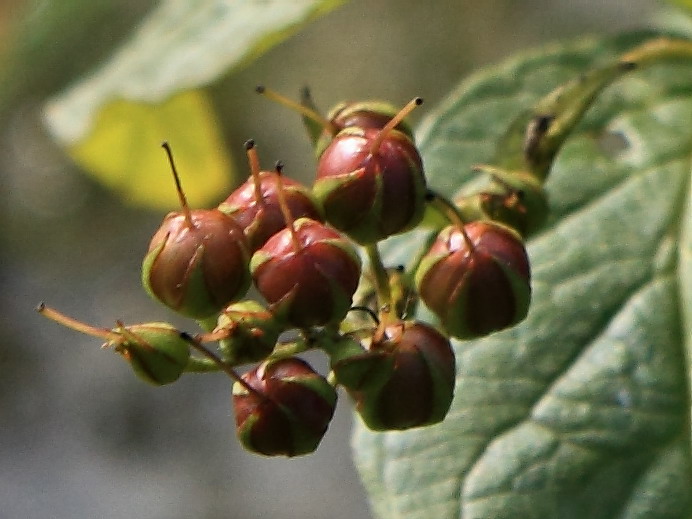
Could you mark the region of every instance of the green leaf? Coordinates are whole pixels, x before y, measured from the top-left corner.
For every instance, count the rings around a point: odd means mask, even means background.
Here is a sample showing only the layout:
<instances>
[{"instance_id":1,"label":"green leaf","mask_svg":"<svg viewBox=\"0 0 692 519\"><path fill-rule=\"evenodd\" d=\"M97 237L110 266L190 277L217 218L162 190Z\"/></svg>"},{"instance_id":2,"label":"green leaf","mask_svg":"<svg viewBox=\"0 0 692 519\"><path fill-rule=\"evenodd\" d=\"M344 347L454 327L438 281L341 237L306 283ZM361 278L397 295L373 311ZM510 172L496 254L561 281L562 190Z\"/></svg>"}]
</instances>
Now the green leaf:
<instances>
[{"instance_id":1,"label":"green leaf","mask_svg":"<svg viewBox=\"0 0 692 519\"><path fill-rule=\"evenodd\" d=\"M136 180L144 174L138 165L154 163L155 157L164 164L159 149L144 146L139 135L153 135L165 130L163 137L171 142L178 158L183 161L185 151L176 149L175 142L189 142L190 127L200 121L206 131L200 135L190 162L206 154L213 155L211 163L229 165L228 152L220 145L221 131L206 100L187 105L187 111L176 116L166 106L176 94L196 90L252 60L287 37L308 21L340 5L346 0L202 0L194 2L164 0L146 18L130 39L100 68L48 102L45 111L47 125L58 142L70 149L73 157L107 185L124 185L130 181L131 201L162 207L172 207L167 191L154 189ZM228 168L207 172L198 167L194 181L200 196L190 202L203 204L219 198L219 188L230 184L231 176ZM136 120L128 119L133 112L140 115ZM228 179L220 184L219 172ZM207 135L213 136L210 141L204 140ZM73 151L88 149L88 153ZM122 160L124 153L130 160Z\"/></svg>"},{"instance_id":2,"label":"green leaf","mask_svg":"<svg viewBox=\"0 0 692 519\"><path fill-rule=\"evenodd\" d=\"M688 518L692 512L692 457L690 453L690 366L692 339L692 62L677 60L636 71L606 89L573 132L555 162L546 184L551 211L547 227L528 242L533 278L533 304L527 320L516 328L476 341L456 343L458 377L454 404L446 420L437 426L404 432L374 433L357 424L353 440L356 463L368 490L375 515L381 519L622 518ZM479 186L471 165L492 162L497 144L514 118L556 87L597 66L607 64L619 54L646 39L642 34L605 41L589 41L548 48L520 57L467 79L427 121L418 138L432 188L445 193L474 192ZM387 243L385 255L395 265L415 255L411 236Z\"/></svg>"}]
</instances>

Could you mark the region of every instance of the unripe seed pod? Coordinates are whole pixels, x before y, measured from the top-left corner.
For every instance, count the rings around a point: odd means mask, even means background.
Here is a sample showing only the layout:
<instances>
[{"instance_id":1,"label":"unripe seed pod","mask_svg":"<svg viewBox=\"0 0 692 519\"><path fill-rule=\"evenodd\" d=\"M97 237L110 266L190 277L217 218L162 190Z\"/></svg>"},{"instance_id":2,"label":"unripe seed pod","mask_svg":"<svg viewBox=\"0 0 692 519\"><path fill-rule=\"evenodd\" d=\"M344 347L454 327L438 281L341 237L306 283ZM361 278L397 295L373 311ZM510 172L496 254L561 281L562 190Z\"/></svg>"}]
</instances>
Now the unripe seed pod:
<instances>
[{"instance_id":1,"label":"unripe seed pod","mask_svg":"<svg viewBox=\"0 0 692 519\"><path fill-rule=\"evenodd\" d=\"M250 283L248 267L249 255L243 231L233 219L217 210L199 210L189 211L189 221L186 214L175 212L166 215L162 225L152 238L142 269L142 281L150 295L172 309L186 316L198 319L208 317L220 311L223 307L245 295Z\"/></svg>"},{"instance_id":2,"label":"unripe seed pod","mask_svg":"<svg viewBox=\"0 0 692 519\"><path fill-rule=\"evenodd\" d=\"M252 390L236 381L233 388L233 399L238 437L243 446L250 451L269 456L283 455L291 457L311 453L316 449L325 433L334 412L337 396L336 392L326 379L317 373L305 362L297 358L287 358L265 362L241 377Z\"/></svg>"},{"instance_id":3,"label":"unripe seed pod","mask_svg":"<svg viewBox=\"0 0 692 519\"><path fill-rule=\"evenodd\" d=\"M260 249L252 257L250 268L257 288L270 305L271 312L280 319L299 328L324 325L342 320L351 305L352 298L359 282L361 262L352 244L338 232L316 221L301 217L289 227L276 234Z\"/></svg>"},{"instance_id":4,"label":"unripe seed pod","mask_svg":"<svg viewBox=\"0 0 692 519\"><path fill-rule=\"evenodd\" d=\"M221 312L215 332L226 330L230 333L228 338L220 340L219 345L223 355L223 360L233 365L255 362L265 359L273 350L283 328L274 316L258 302L249 300L230 305Z\"/></svg>"},{"instance_id":5,"label":"unripe seed pod","mask_svg":"<svg viewBox=\"0 0 692 519\"><path fill-rule=\"evenodd\" d=\"M463 228L452 226L443 229L422 261L416 274L416 282L421 300L439 317L442 324L451 336L464 339L479 337L513 326L525 318L528 312L531 296L529 260L523 242L517 233L501 224L485 221L467 223Z\"/></svg>"},{"instance_id":6,"label":"unripe seed pod","mask_svg":"<svg viewBox=\"0 0 692 519\"><path fill-rule=\"evenodd\" d=\"M371 244L392 235L406 231L416 226L422 218L425 204L426 185L421 158L412 140L405 134L396 130L389 130L374 151L373 147L383 130L348 128L339 133L325 150L319 161L313 192L324 209L326 218L329 223L362 244Z\"/></svg>"},{"instance_id":7,"label":"unripe seed pod","mask_svg":"<svg viewBox=\"0 0 692 519\"><path fill-rule=\"evenodd\" d=\"M184 371L190 355L189 346L178 330L169 324L156 322L113 329L113 332L119 335L119 339L110 341L105 346L111 346L128 361L137 375L142 379L154 385L163 385L176 381Z\"/></svg>"},{"instance_id":8,"label":"unripe seed pod","mask_svg":"<svg viewBox=\"0 0 692 519\"><path fill-rule=\"evenodd\" d=\"M258 180L260 184L261 200L257 200L257 189L253 178L249 179L232 193L226 200L219 205L219 210L233 217L238 224L243 228L251 252L255 251L265 244L268 239L286 226L277 198L277 172L263 171L258 174ZM321 212L310 191L299 183L293 180L284 177L282 181L287 204L294 218L307 217L317 221L323 221Z\"/></svg>"},{"instance_id":9,"label":"unripe seed pod","mask_svg":"<svg viewBox=\"0 0 692 519\"><path fill-rule=\"evenodd\" d=\"M129 362L137 375L148 382L157 385L168 384L178 379L187 366L190 355L188 341L183 334L170 324L157 322L126 326L118 321L118 325L115 329L98 328L72 318L40 302L37 309L40 314L68 328L106 340L101 348L112 348Z\"/></svg>"},{"instance_id":10,"label":"unripe seed pod","mask_svg":"<svg viewBox=\"0 0 692 519\"><path fill-rule=\"evenodd\" d=\"M386 327L376 335L368 351L354 352L332 360L332 368L339 383L343 384L356 403L356 409L366 425L373 430L400 430L429 425L442 421L448 412L453 397L455 378L455 358L449 339L430 326L419 322L399 322Z\"/></svg>"}]
</instances>

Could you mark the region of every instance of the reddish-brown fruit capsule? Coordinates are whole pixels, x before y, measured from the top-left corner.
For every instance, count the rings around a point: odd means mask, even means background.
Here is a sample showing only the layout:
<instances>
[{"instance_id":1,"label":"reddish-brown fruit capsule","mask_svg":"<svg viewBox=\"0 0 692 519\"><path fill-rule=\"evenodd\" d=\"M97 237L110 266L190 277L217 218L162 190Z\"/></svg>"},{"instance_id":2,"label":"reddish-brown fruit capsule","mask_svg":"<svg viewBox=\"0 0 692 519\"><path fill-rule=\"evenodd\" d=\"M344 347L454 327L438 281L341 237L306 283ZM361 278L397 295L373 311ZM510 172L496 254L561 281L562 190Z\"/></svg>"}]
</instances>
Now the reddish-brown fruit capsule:
<instances>
[{"instance_id":1,"label":"reddish-brown fruit capsule","mask_svg":"<svg viewBox=\"0 0 692 519\"><path fill-rule=\"evenodd\" d=\"M325 433L333 415L337 397L334 388L305 362L296 357L264 362L241 377L248 386L238 383L234 384L233 396L238 438L246 449L269 456L295 456L311 453L316 449Z\"/></svg>"},{"instance_id":2,"label":"reddish-brown fruit capsule","mask_svg":"<svg viewBox=\"0 0 692 519\"><path fill-rule=\"evenodd\" d=\"M172 309L186 316L199 319L211 316L233 301L245 295L250 283L248 267L249 255L243 231L233 219L217 210L200 210L191 210L188 214L173 212L166 216L161 226L153 237L143 263L142 281L150 295Z\"/></svg>"},{"instance_id":3,"label":"reddish-brown fruit capsule","mask_svg":"<svg viewBox=\"0 0 692 519\"><path fill-rule=\"evenodd\" d=\"M142 265L142 283L150 295L175 311L192 318L203 319L216 313L229 303L243 296L249 287L249 253L246 240L242 230L232 218L217 210L191 210L188 206L168 143L164 142L162 146L167 154L182 208L180 212L169 213L152 239Z\"/></svg>"},{"instance_id":4,"label":"reddish-brown fruit capsule","mask_svg":"<svg viewBox=\"0 0 692 519\"><path fill-rule=\"evenodd\" d=\"M448 334L458 338L471 338L478 337L513 326L525 318L529 308L531 294L529 261L523 242L517 233L502 225L485 221L476 221L462 227L450 226L442 231L421 263L416 275L416 282L421 300L439 317Z\"/></svg>"},{"instance_id":5,"label":"reddish-brown fruit capsule","mask_svg":"<svg viewBox=\"0 0 692 519\"><path fill-rule=\"evenodd\" d=\"M332 359L332 368L338 382L344 386L355 401L357 410L366 425L372 430L399 430L429 425L442 421L446 415L452 402L455 380L455 358L449 339L430 326L419 322L398 322L377 333L367 351L349 351Z\"/></svg>"},{"instance_id":6,"label":"reddish-brown fruit capsule","mask_svg":"<svg viewBox=\"0 0 692 519\"><path fill-rule=\"evenodd\" d=\"M361 262L352 244L338 232L318 222L305 218L295 220L292 226L277 233L260 249L253 255L250 268L257 288L270 305L270 309L275 316L296 327L318 326L340 321L348 310L359 281Z\"/></svg>"},{"instance_id":7,"label":"reddish-brown fruit capsule","mask_svg":"<svg viewBox=\"0 0 692 519\"><path fill-rule=\"evenodd\" d=\"M409 104L381 130L350 127L343 130L333 139L320 158L313 192L322 205L328 222L362 244L370 244L415 227L422 219L425 203L426 186L421 157L414 143L406 134L393 129L410 110L422 101L418 98Z\"/></svg>"},{"instance_id":8,"label":"reddish-brown fruit capsule","mask_svg":"<svg viewBox=\"0 0 692 519\"><path fill-rule=\"evenodd\" d=\"M413 142L404 134L392 129L373 154L371 146L381 131L350 128L338 134L322 155L319 162L313 192L322 205L328 222L360 243L369 244L415 227L422 219L426 186L421 159Z\"/></svg>"},{"instance_id":9,"label":"reddish-brown fruit capsule","mask_svg":"<svg viewBox=\"0 0 692 519\"><path fill-rule=\"evenodd\" d=\"M218 209L234 218L243 229L247 238L251 253L258 249L274 234L283 229L286 225L279 203L277 194L280 174L276 171L260 171L253 140L246 143L252 171L251 177L231 194L224 202L219 205ZM310 191L299 183L284 176L281 180L286 201L293 218L307 217L322 222L322 214Z\"/></svg>"}]
</instances>

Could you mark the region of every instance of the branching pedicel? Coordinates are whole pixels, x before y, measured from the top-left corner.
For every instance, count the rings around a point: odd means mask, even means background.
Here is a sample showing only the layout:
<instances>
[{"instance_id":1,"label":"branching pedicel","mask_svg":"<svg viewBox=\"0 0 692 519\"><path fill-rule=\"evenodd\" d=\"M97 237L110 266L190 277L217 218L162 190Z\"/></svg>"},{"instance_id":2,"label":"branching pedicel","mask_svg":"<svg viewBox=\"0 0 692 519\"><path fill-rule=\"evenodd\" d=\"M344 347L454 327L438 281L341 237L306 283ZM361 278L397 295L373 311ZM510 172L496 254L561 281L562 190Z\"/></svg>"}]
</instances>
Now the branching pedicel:
<instances>
[{"instance_id":1,"label":"branching pedicel","mask_svg":"<svg viewBox=\"0 0 692 519\"><path fill-rule=\"evenodd\" d=\"M98 337L130 363L136 374L154 385L173 383L184 373L222 371L233 380L233 400L238 436L244 447L259 454L294 456L315 451L335 411L337 385L345 388L365 424L373 430L399 430L430 425L443 420L452 402L456 361L449 337L464 339L486 335L515 325L527 316L531 294L529 259L522 240L541 228L549 210L543 186L557 151L598 94L617 78L640 65L692 55L689 41L661 39L637 47L615 62L584 75L550 93L512 125L499 146L495 164L475 167L491 179L486 189L450 200L427 188L422 161L405 116L423 101L417 97L400 111L384 102L341 103L325 117L319 114L306 90L299 104L261 86L257 92L297 110L302 115L318 159L316 179L312 190L284 177L281 163L272 171L261 171L254 141L245 144L252 175L216 209L189 209L179 182L169 145L165 144L181 202L181 211L168 214L152 239L142 267L142 282L152 297L178 313L196 319L203 331L193 337L165 323L117 324L114 329L97 328L78 322L42 304L37 311L61 324ZM378 241L423 226L430 230L429 248L405 268L387 268L380 259ZM331 374L325 377L295 355L310 349L322 349L330 359ZM409 319L418 297L437 315L439 327ZM252 281L268 305L244 299ZM260 363L241 377L234 371L238 365ZM296 329L298 340L283 343L281 334ZM363 273L359 246L370 261Z\"/></svg>"}]
</instances>

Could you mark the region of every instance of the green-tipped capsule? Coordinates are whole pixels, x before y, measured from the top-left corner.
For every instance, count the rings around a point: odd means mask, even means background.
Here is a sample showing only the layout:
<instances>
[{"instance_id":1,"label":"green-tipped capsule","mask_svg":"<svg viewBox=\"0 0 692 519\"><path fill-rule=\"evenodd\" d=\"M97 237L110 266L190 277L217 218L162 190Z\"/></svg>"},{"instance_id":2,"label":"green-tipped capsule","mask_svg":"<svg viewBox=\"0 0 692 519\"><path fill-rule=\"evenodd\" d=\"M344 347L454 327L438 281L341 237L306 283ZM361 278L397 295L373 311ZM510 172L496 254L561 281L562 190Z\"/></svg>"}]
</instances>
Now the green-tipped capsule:
<instances>
[{"instance_id":1,"label":"green-tipped capsule","mask_svg":"<svg viewBox=\"0 0 692 519\"><path fill-rule=\"evenodd\" d=\"M259 303L255 301L248 300L230 305L221 312L215 332L225 331L229 334L227 338L220 340L219 345L225 361L233 365L242 364L263 360L273 351L277 340L283 328L275 316Z\"/></svg>"},{"instance_id":2,"label":"green-tipped capsule","mask_svg":"<svg viewBox=\"0 0 692 519\"><path fill-rule=\"evenodd\" d=\"M412 229L422 220L425 205L426 185L421 158L415 145L410 137L400 131L393 129L403 116L421 102L419 98L413 101L382 129L349 127L343 130L333 139L320 158L313 192L325 211L325 217L329 223L361 244L372 244L389 236Z\"/></svg>"},{"instance_id":3,"label":"green-tipped capsule","mask_svg":"<svg viewBox=\"0 0 692 519\"><path fill-rule=\"evenodd\" d=\"M300 218L287 228L276 234L252 256L251 271L257 288L270 305L271 312L279 319L295 327L303 328L339 322L343 319L351 305L353 295L359 282L361 261L350 241L336 231L318 222L305 218Z\"/></svg>"},{"instance_id":4,"label":"green-tipped capsule","mask_svg":"<svg viewBox=\"0 0 692 519\"><path fill-rule=\"evenodd\" d=\"M493 182L488 190L478 194L480 205L486 218L506 225L517 231L523 236L528 236L539 230L546 220L548 213L548 207L547 196L539 180L533 175L527 172L517 171L508 171L485 165L476 166L477 171L487 172L491 177Z\"/></svg>"},{"instance_id":5,"label":"green-tipped capsule","mask_svg":"<svg viewBox=\"0 0 692 519\"><path fill-rule=\"evenodd\" d=\"M317 373L305 362L296 357L265 362L242 376L243 384L236 382L233 387L233 403L239 440L247 450L268 456L282 455L291 457L311 453L316 449L325 433L333 415L337 397L336 392L326 379Z\"/></svg>"},{"instance_id":6,"label":"green-tipped capsule","mask_svg":"<svg viewBox=\"0 0 692 519\"><path fill-rule=\"evenodd\" d=\"M142 283L151 296L170 308L188 317L203 319L214 315L227 305L245 295L250 284L248 246L242 228L230 217L218 210L190 209L180 183L170 147L165 141L162 146L167 153L181 205L181 211L169 213L152 239L142 265Z\"/></svg>"},{"instance_id":7,"label":"green-tipped capsule","mask_svg":"<svg viewBox=\"0 0 692 519\"><path fill-rule=\"evenodd\" d=\"M449 339L430 326L419 322L399 322L388 326L376 334L368 350L348 349L332 358L332 369L338 382L344 386L355 402L357 411L367 426L373 430L401 430L435 424L443 420L449 409L453 396L455 377L455 358Z\"/></svg>"},{"instance_id":8,"label":"green-tipped capsule","mask_svg":"<svg viewBox=\"0 0 692 519\"><path fill-rule=\"evenodd\" d=\"M446 330L451 336L464 339L479 337L513 326L525 318L528 312L531 296L529 260L521 238L515 231L497 223L480 221L470 223L462 227L452 226L443 229L422 261L416 275L419 296L438 317Z\"/></svg>"},{"instance_id":9,"label":"green-tipped capsule","mask_svg":"<svg viewBox=\"0 0 692 519\"><path fill-rule=\"evenodd\" d=\"M155 385L163 385L176 381L184 371L190 355L189 345L178 330L169 324L157 322L116 328L112 331L120 337L108 342L107 346L111 346L128 361L137 375L144 380Z\"/></svg>"},{"instance_id":10,"label":"green-tipped capsule","mask_svg":"<svg viewBox=\"0 0 692 519\"><path fill-rule=\"evenodd\" d=\"M250 284L249 265L249 255L243 231L233 219L217 210L192 210L188 215L184 213L170 213L152 239L142 267L142 282L149 294L160 302L183 315L198 319L206 318L218 312L230 303L244 296Z\"/></svg>"}]
</instances>

